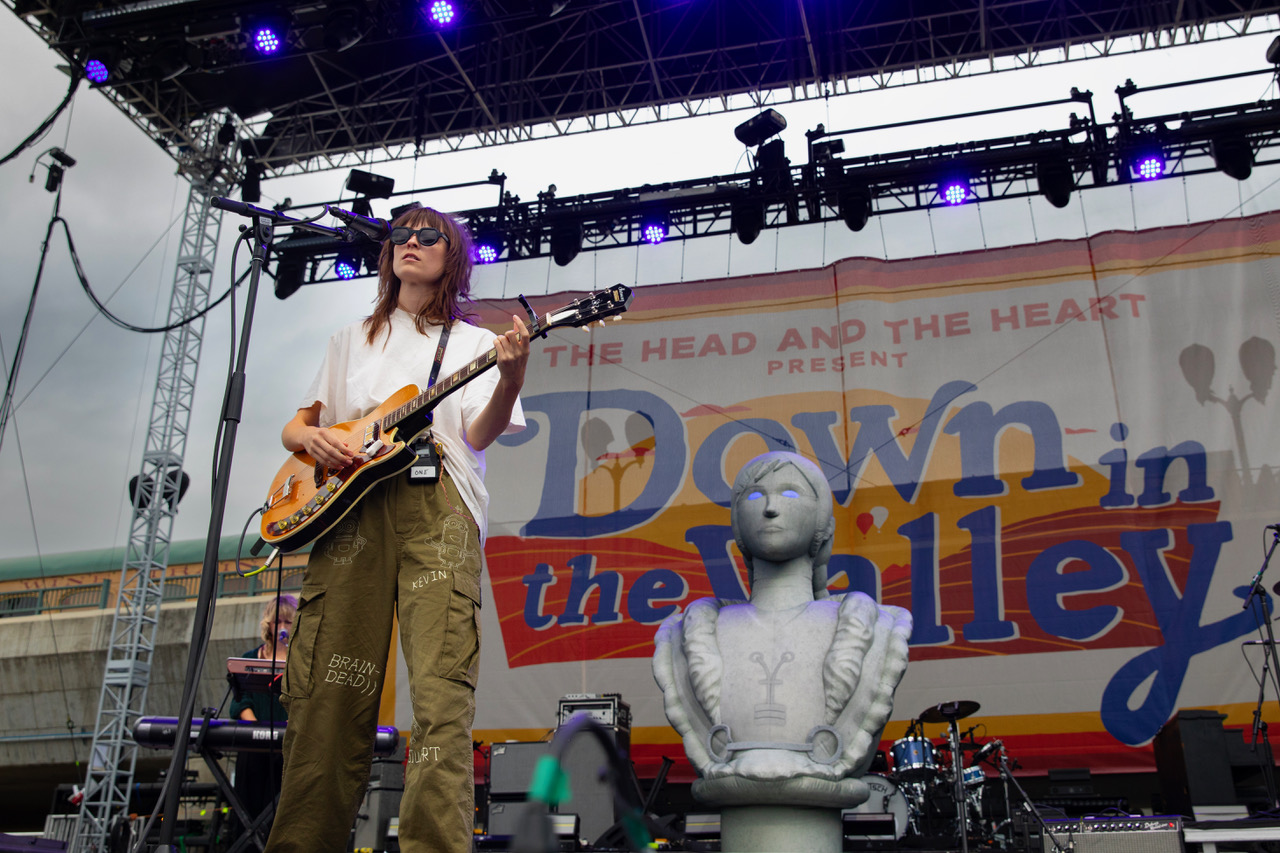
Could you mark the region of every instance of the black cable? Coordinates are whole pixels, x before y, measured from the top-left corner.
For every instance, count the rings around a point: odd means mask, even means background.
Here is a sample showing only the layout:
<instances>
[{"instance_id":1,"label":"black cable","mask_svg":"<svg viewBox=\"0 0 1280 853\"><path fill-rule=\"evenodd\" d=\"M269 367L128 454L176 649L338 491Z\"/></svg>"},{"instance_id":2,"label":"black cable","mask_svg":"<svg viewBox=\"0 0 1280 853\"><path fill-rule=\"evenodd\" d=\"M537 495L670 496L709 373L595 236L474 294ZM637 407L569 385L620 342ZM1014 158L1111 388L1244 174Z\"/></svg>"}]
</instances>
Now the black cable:
<instances>
[{"instance_id":1,"label":"black cable","mask_svg":"<svg viewBox=\"0 0 1280 853\"><path fill-rule=\"evenodd\" d=\"M68 247L76 274L82 288L101 314L118 327L130 331L141 333L160 333L172 331L203 317L229 297L240 281L234 282L223 295L206 307L186 318L164 326L154 327L142 327L131 324L121 319L109 311L92 290L79 260L69 228L69 224L61 216L57 216L50 223L50 231L55 223L61 223L68 242Z\"/></svg>"},{"instance_id":2,"label":"black cable","mask_svg":"<svg viewBox=\"0 0 1280 853\"><path fill-rule=\"evenodd\" d=\"M0 158L0 166L12 160L32 145L37 140L44 135L69 104L83 77L78 68L73 66L68 90L62 101L48 117L27 137L14 149L2 158Z\"/></svg>"}]
</instances>

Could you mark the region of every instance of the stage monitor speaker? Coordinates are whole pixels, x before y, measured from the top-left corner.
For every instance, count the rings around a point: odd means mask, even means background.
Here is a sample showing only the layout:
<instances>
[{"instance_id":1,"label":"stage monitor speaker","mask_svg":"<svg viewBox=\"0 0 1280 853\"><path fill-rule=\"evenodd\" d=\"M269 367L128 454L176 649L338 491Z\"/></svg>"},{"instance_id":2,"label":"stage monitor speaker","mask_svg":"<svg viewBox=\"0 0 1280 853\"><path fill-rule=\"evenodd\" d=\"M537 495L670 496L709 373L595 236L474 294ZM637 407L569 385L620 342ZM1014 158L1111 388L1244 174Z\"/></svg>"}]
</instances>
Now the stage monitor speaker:
<instances>
[{"instance_id":1,"label":"stage monitor speaker","mask_svg":"<svg viewBox=\"0 0 1280 853\"><path fill-rule=\"evenodd\" d=\"M1139 816L1088 818L1074 820L1047 820L1046 824L1052 834L1042 833L1042 853L1056 853L1054 838L1063 851L1072 850L1076 853L1183 853L1182 820L1180 816Z\"/></svg>"},{"instance_id":2,"label":"stage monitor speaker","mask_svg":"<svg viewBox=\"0 0 1280 853\"><path fill-rule=\"evenodd\" d=\"M593 843L621 817L616 814L613 794L607 783L601 779L600 769L607 764L607 757L602 746L594 736L584 733L575 738L565 751L563 768L569 780L571 796L560 811L579 814L581 837ZM544 742L526 743L496 743L491 746L490 767L490 834L501 835L494 827L501 824L504 818L495 818L492 812L495 807L509 801L523 800L538 760L549 751L551 744ZM608 733L615 746L626 752L629 747L629 732L609 729ZM634 784L629 780L622 780L622 784Z\"/></svg>"}]
</instances>

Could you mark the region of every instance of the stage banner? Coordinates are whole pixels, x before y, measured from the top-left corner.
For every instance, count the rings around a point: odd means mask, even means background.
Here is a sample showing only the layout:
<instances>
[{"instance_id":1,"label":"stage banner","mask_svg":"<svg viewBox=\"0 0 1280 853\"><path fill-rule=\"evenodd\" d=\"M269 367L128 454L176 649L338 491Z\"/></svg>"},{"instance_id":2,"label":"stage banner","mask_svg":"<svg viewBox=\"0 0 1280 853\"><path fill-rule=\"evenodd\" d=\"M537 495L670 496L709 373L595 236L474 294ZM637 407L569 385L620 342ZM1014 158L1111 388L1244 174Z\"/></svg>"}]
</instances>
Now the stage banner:
<instances>
[{"instance_id":1,"label":"stage banner","mask_svg":"<svg viewBox=\"0 0 1280 853\"><path fill-rule=\"evenodd\" d=\"M557 699L566 693L619 693L634 709L636 750L682 757L648 667L657 624L701 596L746 599L746 573L729 525L730 484L755 454L791 450L816 461L836 496L836 541L829 569L831 591L854 589L913 612L911 658L885 738L900 736L908 721L939 701L977 700L975 738L1000 738L1024 766L1138 770L1153 768L1150 742L1178 708L1216 708L1247 727L1257 695L1258 622L1245 597L1280 523L1280 419L1272 387L1278 331L1280 214L1247 219L900 261L853 258L821 269L639 288L624 319L584 332L564 329L535 344L522 399L530 427L490 450L487 480L492 498L478 728L494 737L522 737L554 727ZM509 325L513 304L484 304L484 323ZM538 311L561 305L569 295L535 299ZM1280 577L1279 564L1262 578L1268 590Z\"/></svg>"}]
</instances>

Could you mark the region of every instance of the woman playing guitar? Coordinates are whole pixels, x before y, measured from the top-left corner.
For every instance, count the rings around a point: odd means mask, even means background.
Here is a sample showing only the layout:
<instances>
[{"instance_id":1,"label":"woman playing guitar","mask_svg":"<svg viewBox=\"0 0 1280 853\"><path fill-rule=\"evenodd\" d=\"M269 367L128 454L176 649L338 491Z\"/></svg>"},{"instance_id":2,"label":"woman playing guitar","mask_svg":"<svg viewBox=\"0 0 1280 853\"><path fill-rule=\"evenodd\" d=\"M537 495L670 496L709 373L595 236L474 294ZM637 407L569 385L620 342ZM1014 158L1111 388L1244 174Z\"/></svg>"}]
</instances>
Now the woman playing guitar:
<instances>
[{"instance_id":1,"label":"woman playing guitar","mask_svg":"<svg viewBox=\"0 0 1280 853\"><path fill-rule=\"evenodd\" d=\"M464 225L430 208L414 208L396 219L380 256L378 297L372 314L334 334L320 370L282 434L285 449L304 452L329 470L342 471L363 451L333 425L361 417L406 384L427 387L442 368L445 375L494 349L498 370L486 372L443 399L433 411L433 425L415 444L419 460L408 471L376 483L340 521L315 540L304 577L282 693L290 718L284 742L285 774L267 853L344 851L366 785L395 614L408 669L413 721L398 841L405 852L471 850L474 810L471 730L478 670L481 549L485 538L488 498L483 482L485 449L501 435L524 428L519 398L529 353L529 331L520 318L499 338L466 322L473 245Z\"/></svg>"}]
</instances>

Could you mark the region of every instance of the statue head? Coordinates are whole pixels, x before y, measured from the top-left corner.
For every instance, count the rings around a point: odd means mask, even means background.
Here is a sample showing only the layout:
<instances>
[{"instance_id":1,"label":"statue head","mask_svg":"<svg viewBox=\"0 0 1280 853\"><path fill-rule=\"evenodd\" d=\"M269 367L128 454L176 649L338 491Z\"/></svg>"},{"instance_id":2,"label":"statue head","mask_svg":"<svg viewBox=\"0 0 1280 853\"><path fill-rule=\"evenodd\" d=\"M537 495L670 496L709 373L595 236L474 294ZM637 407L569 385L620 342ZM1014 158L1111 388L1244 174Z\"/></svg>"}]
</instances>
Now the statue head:
<instances>
[{"instance_id":1,"label":"statue head","mask_svg":"<svg viewBox=\"0 0 1280 853\"><path fill-rule=\"evenodd\" d=\"M769 553L769 559L779 562L806 554L811 560L813 596L815 600L828 597L826 567L830 557L835 527L832 492L821 470L813 463L798 454L783 452L770 452L757 457L742 468L734 482L731 506L731 522L735 541L743 555L748 572L748 584L754 585L754 554L752 543L758 538L751 526L759 523L759 518L745 510L749 502L767 499L763 492L776 487L782 495L799 500L805 515L792 521L800 525L795 531L813 534L790 543L784 541L776 547L784 549L782 553Z\"/></svg>"}]
</instances>

